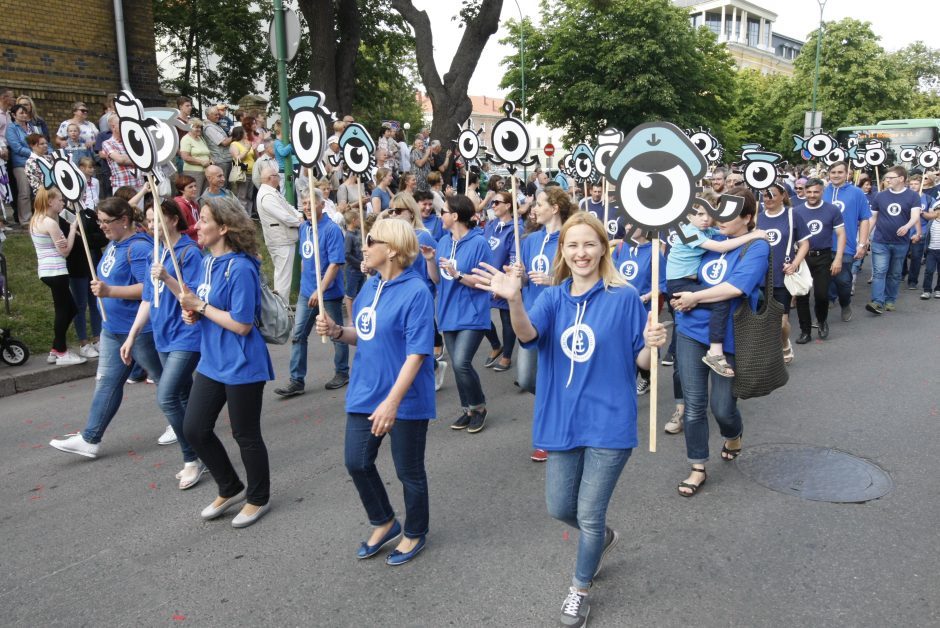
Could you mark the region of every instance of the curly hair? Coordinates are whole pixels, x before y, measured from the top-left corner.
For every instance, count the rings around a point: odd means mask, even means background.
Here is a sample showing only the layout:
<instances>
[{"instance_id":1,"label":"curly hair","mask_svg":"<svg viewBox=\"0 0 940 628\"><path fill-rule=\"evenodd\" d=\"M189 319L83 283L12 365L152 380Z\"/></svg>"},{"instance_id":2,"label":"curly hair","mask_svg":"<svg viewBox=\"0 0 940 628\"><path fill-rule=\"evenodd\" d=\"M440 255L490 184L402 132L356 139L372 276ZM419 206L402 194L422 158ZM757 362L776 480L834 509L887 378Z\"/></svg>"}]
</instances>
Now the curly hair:
<instances>
[{"instance_id":1,"label":"curly hair","mask_svg":"<svg viewBox=\"0 0 940 628\"><path fill-rule=\"evenodd\" d=\"M208 208L211 212L214 222L227 228L225 235L226 244L235 252L243 252L254 257L258 257L258 247L255 224L244 211L231 200L224 197L204 197L202 201L202 208Z\"/></svg>"}]
</instances>

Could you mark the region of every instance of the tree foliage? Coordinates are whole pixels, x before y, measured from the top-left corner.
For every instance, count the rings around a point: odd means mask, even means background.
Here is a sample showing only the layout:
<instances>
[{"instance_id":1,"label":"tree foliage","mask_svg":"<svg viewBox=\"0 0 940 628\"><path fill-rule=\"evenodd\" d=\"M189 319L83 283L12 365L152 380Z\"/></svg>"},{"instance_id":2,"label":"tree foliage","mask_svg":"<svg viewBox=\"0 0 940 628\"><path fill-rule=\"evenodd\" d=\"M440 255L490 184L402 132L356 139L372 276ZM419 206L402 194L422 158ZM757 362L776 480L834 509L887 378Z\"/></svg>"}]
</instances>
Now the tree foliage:
<instances>
[{"instance_id":1,"label":"tree foliage","mask_svg":"<svg viewBox=\"0 0 940 628\"><path fill-rule=\"evenodd\" d=\"M734 65L726 50L707 29L693 29L686 10L664 0L543 0L541 13L545 16L542 29L535 29L529 21L507 23L510 33L501 43L516 47L517 52L502 61L507 69L500 87L510 89L509 97L521 103L521 77L518 49L522 33L525 37L526 109L537 113L546 125L564 130L567 144L592 138L607 126L628 130L647 120L667 120L686 127L702 125L716 127L731 113L731 94L734 84Z\"/></svg>"},{"instance_id":2,"label":"tree foliage","mask_svg":"<svg viewBox=\"0 0 940 628\"><path fill-rule=\"evenodd\" d=\"M791 111L799 94L794 88L794 81L789 77L779 74L764 74L754 69L742 69L735 75L732 97L732 113L723 126L723 136L719 138L723 143L728 160L740 153L742 144L756 142L762 144L765 148L787 155L792 149L792 141L782 113Z\"/></svg>"}]
</instances>

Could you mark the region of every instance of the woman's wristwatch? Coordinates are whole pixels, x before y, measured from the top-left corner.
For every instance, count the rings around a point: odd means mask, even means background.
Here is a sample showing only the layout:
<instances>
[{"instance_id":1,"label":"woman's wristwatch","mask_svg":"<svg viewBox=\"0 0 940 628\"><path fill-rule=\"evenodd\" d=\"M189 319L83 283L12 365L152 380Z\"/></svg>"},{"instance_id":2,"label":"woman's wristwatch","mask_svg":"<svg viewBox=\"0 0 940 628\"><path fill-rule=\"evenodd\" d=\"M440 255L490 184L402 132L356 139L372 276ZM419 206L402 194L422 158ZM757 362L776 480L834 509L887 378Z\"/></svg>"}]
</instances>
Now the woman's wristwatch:
<instances>
[{"instance_id":1,"label":"woman's wristwatch","mask_svg":"<svg viewBox=\"0 0 940 628\"><path fill-rule=\"evenodd\" d=\"M459 271L458 271L456 276L454 278L455 281L459 282L464 278L464 274Z\"/></svg>"},{"instance_id":2,"label":"woman's wristwatch","mask_svg":"<svg viewBox=\"0 0 940 628\"><path fill-rule=\"evenodd\" d=\"M196 312L202 316L204 316L205 315L206 309L209 305L208 302L204 302L200 308Z\"/></svg>"}]
</instances>

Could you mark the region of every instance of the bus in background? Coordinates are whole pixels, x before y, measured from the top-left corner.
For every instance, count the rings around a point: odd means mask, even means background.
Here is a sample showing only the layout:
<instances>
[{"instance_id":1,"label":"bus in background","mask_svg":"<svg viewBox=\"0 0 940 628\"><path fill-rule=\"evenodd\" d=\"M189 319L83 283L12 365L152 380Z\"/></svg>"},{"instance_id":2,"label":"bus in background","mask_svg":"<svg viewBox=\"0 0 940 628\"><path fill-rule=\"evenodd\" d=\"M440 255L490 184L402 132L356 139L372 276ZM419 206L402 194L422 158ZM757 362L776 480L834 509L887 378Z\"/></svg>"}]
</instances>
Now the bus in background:
<instances>
[{"instance_id":1,"label":"bus in background","mask_svg":"<svg viewBox=\"0 0 940 628\"><path fill-rule=\"evenodd\" d=\"M855 126L839 128L836 134L836 139L842 146L846 146L849 138L855 135L860 146L867 140L877 139L882 141L889 152L889 161L896 160L904 147L911 147L922 148L931 144L940 145L940 119L906 119L902 120L885 120L873 125L863 126Z\"/></svg>"}]
</instances>

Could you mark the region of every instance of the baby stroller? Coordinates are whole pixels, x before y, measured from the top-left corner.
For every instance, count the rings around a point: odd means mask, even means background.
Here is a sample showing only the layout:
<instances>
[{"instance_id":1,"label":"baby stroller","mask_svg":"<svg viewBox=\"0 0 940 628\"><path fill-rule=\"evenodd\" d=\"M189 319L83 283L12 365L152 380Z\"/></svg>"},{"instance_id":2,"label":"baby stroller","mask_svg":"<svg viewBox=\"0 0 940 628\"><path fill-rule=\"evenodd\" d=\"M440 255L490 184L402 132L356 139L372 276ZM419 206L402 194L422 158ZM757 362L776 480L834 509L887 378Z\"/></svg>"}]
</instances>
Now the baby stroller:
<instances>
[{"instance_id":1,"label":"baby stroller","mask_svg":"<svg viewBox=\"0 0 940 628\"><path fill-rule=\"evenodd\" d=\"M30 355L28 347L22 342L13 338L9 329L4 329L0 328L0 359L7 364L13 366L17 366L26 363Z\"/></svg>"}]
</instances>

